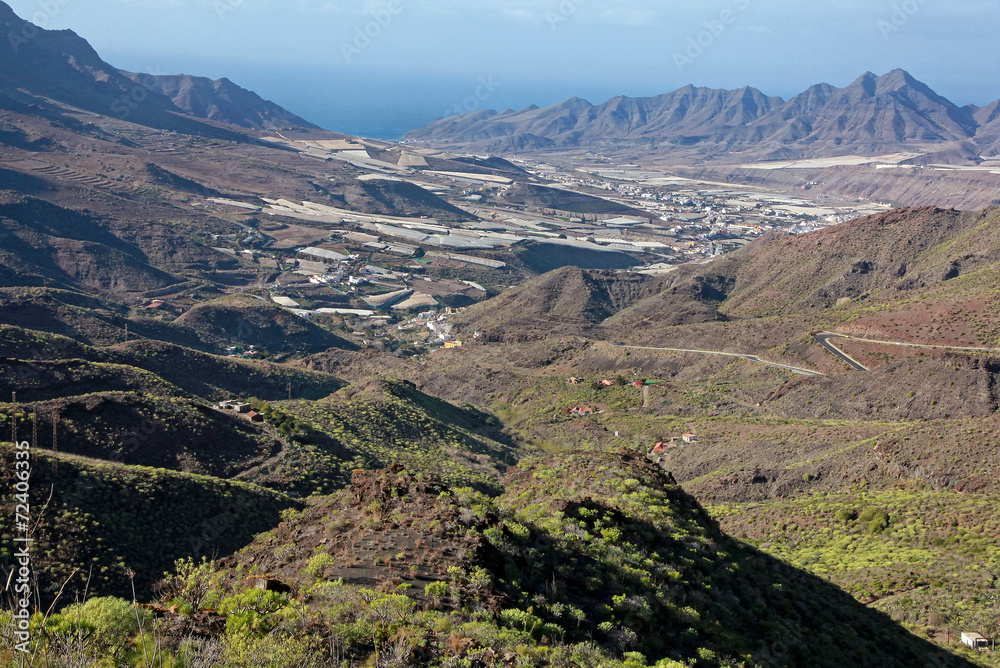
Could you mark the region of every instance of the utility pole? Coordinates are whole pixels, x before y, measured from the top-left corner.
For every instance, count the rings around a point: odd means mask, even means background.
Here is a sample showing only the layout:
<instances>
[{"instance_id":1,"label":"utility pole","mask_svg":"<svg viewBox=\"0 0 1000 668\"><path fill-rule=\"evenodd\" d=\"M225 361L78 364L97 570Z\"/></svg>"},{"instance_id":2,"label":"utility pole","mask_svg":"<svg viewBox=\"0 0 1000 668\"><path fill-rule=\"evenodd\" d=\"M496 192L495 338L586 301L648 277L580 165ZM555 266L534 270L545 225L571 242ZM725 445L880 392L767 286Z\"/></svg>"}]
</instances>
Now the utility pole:
<instances>
[{"instance_id":1,"label":"utility pole","mask_svg":"<svg viewBox=\"0 0 1000 668\"><path fill-rule=\"evenodd\" d=\"M38 444L38 416L37 409L34 409L32 415L32 448L37 448Z\"/></svg>"},{"instance_id":2,"label":"utility pole","mask_svg":"<svg viewBox=\"0 0 1000 668\"><path fill-rule=\"evenodd\" d=\"M291 401L292 399L292 384L290 381L288 384L288 400Z\"/></svg>"},{"instance_id":3,"label":"utility pole","mask_svg":"<svg viewBox=\"0 0 1000 668\"><path fill-rule=\"evenodd\" d=\"M128 322L126 322L125 325L125 343L129 342L128 341Z\"/></svg>"},{"instance_id":4,"label":"utility pole","mask_svg":"<svg viewBox=\"0 0 1000 668\"><path fill-rule=\"evenodd\" d=\"M59 412L53 412L52 417L52 448L53 452L58 452L57 440L58 432ZM52 471L55 475L58 465L58 457L54 456L52 458Z\"/></svg>"}]
</instances>

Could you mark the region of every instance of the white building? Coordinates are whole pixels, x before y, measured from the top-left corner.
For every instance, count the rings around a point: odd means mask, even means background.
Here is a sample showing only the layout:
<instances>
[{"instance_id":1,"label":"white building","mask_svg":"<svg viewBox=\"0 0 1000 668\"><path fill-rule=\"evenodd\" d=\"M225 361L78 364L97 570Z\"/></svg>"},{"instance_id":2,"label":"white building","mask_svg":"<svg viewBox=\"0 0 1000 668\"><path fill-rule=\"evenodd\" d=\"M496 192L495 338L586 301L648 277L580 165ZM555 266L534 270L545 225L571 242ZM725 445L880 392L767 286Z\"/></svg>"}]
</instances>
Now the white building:
<instances>
[{"instance_id":1,"label":"white building","mask_svg":"<svg viewBox=\"0 0 1000 668\"><path fill-rule=\"evenodd\" d=\"M981 634L973 632L961 632L961 639L962 643L973 649L986 649L989 645L989 640L982 636Z\"/></svg>"}]
</instances>

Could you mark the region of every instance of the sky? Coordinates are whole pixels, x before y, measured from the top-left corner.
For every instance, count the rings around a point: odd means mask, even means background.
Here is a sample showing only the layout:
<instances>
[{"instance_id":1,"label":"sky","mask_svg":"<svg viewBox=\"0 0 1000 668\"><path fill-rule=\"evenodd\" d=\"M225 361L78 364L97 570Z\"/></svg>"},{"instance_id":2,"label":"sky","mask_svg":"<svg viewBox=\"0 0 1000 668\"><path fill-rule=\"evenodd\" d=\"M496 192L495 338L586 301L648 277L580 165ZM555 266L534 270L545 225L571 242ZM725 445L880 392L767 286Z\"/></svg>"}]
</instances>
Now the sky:
<instances>
[{"instance_id":1,"label":"sky","mask_svg":"<svg viewBox=\"0 0 1000 668\"><path fill-rule=\"evenodd\" d=\"M984 105L1000 97L1000 0L552 0L6 0L18 15L48 29L71 29L89 41L106 61L121 69L158 74L180 73L229 79L328 129L381 138L395 138L440 116L469 111L544 106L576 95L597 104L617 95L644 96L668 92L688 84L718 88L750 86L786 99L819 82L843 87L868 70L881 75L899 66L957 104Z\"/></svg>"}]
</instances>

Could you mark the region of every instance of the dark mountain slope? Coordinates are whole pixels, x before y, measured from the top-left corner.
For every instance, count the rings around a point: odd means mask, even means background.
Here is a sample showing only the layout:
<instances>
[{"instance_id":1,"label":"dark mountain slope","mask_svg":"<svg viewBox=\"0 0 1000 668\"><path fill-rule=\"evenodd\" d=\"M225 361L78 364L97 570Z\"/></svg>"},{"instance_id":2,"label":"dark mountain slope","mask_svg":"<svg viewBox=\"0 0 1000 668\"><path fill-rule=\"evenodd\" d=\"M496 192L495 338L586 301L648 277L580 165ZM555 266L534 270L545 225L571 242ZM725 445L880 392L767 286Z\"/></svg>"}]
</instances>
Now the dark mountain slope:
<instances>
[{"instance_id":1,"label":"dark mountain slope","mask_svg":"<svg viewBox=\"0 0 1000 668\"><path fill-rule=\"evenodd\" d=\"M150 260L141 249L120 239L99 225L91 218L12 191L0 191L0 237L4 238L0 251L0 287L46 285L64 288L82 288L100 292L116 290L141 292L180 283L180 279L151 266Z\"/></svg>"},{"instance_id":2,"label":"dark mountain slope","mask_svg":"<svg viewBox=\"0 0 1000 668\"><path fill-rule=\"evenodd\" d=\"M1000 99L975 111L974 116L980 128L975 141L981 148L984 157L995 157L1000 155Z\"/></svg>"},{"instance_id":3,"label":"dark mountain slope","mask_svg":"<svg viewBox=\"0 0 1000 668\"><path fill-rule=\"evenodd\" d=\"M168 396L194 395L209 402L235 397L256 397L263 400L287 399L289 383L296 397L312 400L323 398L343 387L344 383L330 374L261 361L222 357L161 341L142 339L103 348L83 345L70 338L8 325L0 326L0 370L7 364L25 365L31 370L32 386L22 381L16 385L20 392L31 389L36 395L19 395L21 400L34 401L114 389L129 389ZM76 390L63 382L53 383L40 379L41 362L56 365L75 365L82 373L73 377L75 382L94 384L80 385ZM131 374L137 374L132 384L128 384Z\"/></svg>"},{"instance_id":4,"label":"dark mountain slope","mask_svg":"<svg viewBox=\"0 0 1000 668\"><path fill-rule=\"evenodd\" d=\"M513 342L543 338L554 333L577 333L600 323L616 312L645 297L656 294L660 283L657 279L640 276L623 276L607 271L589 271L574 267L564 267L527 282L488 301L473 306L453 320L459 331L482 330L486 340Z\"/></svg>"},{"instance_id":5,"label":"dark mountain slope","mask_svg":"<svg viewBox=\"0 0 1000 668\"><path fill-rule=\"evenodd\" d=\"M41 605L46 609L64 583L63 602L101 595L133 596L127 571L132 570L137 594L141 599L151 596L153 586L180 557L216 557L234 552L260 532L279 524L281 510L298 506L298 502L271 491L243 483L148 468L86 461L66 456L53 457L37 451L32 481L34 490L53 490L50 502L31 497L37 508L32 566L39 582ZM6 443L0 449L5 487L13 487L14 451ZM0 557L4 569L9 570L13 559L7 550ZM4 495L4 510L14 512L12 496Z\"/></svg>"},{"instance_id":6,"label":"dark mountain slope","mask_svg":"<svg viewBox=\"0 0 1000 668\"><path fill-rule=\"evenodd\" d=\"M164 322L147 318L132 318L129 308L120 303L71 291L41 288L0 289L0 323L67 337L88 345L113 345L125 341L127 327L131 336L161 340L203 350L215 350L214 344L201 341L196 332L171 322Z\"/></svg>"},{"instance_id":7,"label":"dark mountain slope","mask_svg":"<svg viewBox=\"0 0 1000 668\"><path fill-rule=\"evenodd\" d=\"M280 489L288 489L281 483L292 477L299 492L310 493L317 487L338 488L349 480L351 471L360 464L367 468L398 464L428 472L452 485L492 492L498 491L503 472L522 455L520 446L505 434L496 418L471 406L452 404L420 391L411 382L379 379L358 382L321 401L299 401L274 403L276 409L294 416L307 425L305 442L311 444L296 458L290 457L273 469L255 472L249 479Z\"/></svg>"},{"instance_id":8,"label":"dark mountain slope","mask_svg":"<svg viewBox=\"0 0 1000 668\"><path fill-rule=\"evenodd\" d=\"M263 400L287 399L289 384L295 397L312 400L321 399L343 387L344 382L326 373L302 370L269 362L224 358L164 342L144 340L118 345L102 351L111 359L156 373L160 377L203 399L218 400L233 397L256 397Z\"/></svg>"},{"instance_id":9,"label":"dark mountain slope","mask_svg":"<svg viewBox=\"0 0 1000 668\"><path fill-rule=\"evenodd\" d=\"M18 17L6 3L0 2L0 30L5 36L0 53L0 107L17 109L27 105L35 105L48 114L60 114L44 97L62 104L152 127L233 140L247 140L242 135L208 125L186 116L165 96L137 84L101 59L88 42L70 30L52 31L42 29Z\"/></svg>"},{"instance_id":10,"label":"dark mountain slope","mask_svg":"<svg viewBox=\"0 0 1000 668\"><path fill-rule=\"evenodd\" d=\"M356 349L356 345L274 304L249 297L236 295L225 297L193 307L176 320L175 324L194 331L201 340L221 351L227 346L237 344L258 346L269 351L295 352L305 354L317 353L330 348Z\"/></svg>"},{"instance_id":11,"label":"dark mountain slope","mask_svg":"<svg viewBox=\"0 0 1000 668\"><path fill-rule=\"evenodd\" d=\"M544 148L548 145L570 146L617 139L660 138L675 137L682 141L693 135L717 135L731 128L753 121L783 102L779 98L767 97L755 89L745 88L734 92L688 86L675 92L652 98L630 98L622 96L596 106L576 97L545 109L530 107L522 111L488 115L478 114L443 119L409 134L409 138L422 140L480 142L502 138L495 146Z\"/></svg>"},{"instance_id":12,"label":"dark mountain slope","mask_svg":"<svg viewBox=\"0 0 1000 668\"><path fill-rule=\"evenodd\" d=\"M749 664L835 666L851 664L892 666L961 664L965 663L902 630L882 614L871 611L827 583L783 565L724 534L695 500L673 484L668 473L633 451L595 452L576 450L513 469L499 506L513 511L516 519L537 531L536 542L512 548L521 568L516 583L521 606L531 604L533 593L545 591L548 600L534 609L538 617L556 623L557 603L587 610L589 624L599 623L597 637L626 650L630 643L649 658L667 657L684 662L699 654L710 666L725 662L721 655L738 656Z\"/></svg>"},{"instance_id":13,"label":"dark mountain slope","mask_svg":"<svg viewBox=\"0 0 1000 668\"><path fill-rule=\"evenodd\" d=\"M149 383L143 392L106 391L26 404L29 410L38 412L39 448L52 450L52 419L58 418L57 448L59 452L112 462L230 478L261 464L280 450L281 443L261 425L247 420L231 411L219 411L197 400L177 397L175 393ZM48 371L53 374L73 362L50 362L34 364L40 376ZM24 400L41 392L29 384ZM124 373L123 388L138 370ZM105 387L115 387L110 381Z\"/></svg>"},{"instance_id":14,"label":"dark mountain slope","mask_svg":"<svg viewBox=\"0 0 1000 668\"><path fill-rule=\"evenodd\" d=\"M104 294L134 294L184 283L180 274L233 269L239 267L238 261L190 239L169 226L152 221L139 221L98 216L61 207L38 198L7 190L0 191L0 286L48 286L81 290Z\"/></svg>"},{"instance_id":15,"label":"dark mountain slope","mask_svg":"<svg viewBox=\"0 0 1000 668\"><path fill-rule=\"evenodd\" d=\"M286 598L307 603L321 625L357 625L382 610L393 610L395 641L386 641L379 652L418 657L422 665L443 665L443 658L484 657L483 665L499 666L513 644L520 645L521 665L607 666L668 665L726 666L738 661L747 665L790 666L968 666L823 581L766 556L724 534L701 507L657 467L636 453L575 450L519 467L508 475L505 493L495 502L466 490L452 490L400 467L354 473L351 487L323 501L214 566L227 592L238 595L253 583L240 575L254 568L291 586ZM375 649L361 632L343 645L348 654L364 661ZM451 637L426 632L446 617L453 624ZM531 651L540 642L552 645L542 654ZM425 638L416 648L398 639Z\"/></svg>"}]
</instances>

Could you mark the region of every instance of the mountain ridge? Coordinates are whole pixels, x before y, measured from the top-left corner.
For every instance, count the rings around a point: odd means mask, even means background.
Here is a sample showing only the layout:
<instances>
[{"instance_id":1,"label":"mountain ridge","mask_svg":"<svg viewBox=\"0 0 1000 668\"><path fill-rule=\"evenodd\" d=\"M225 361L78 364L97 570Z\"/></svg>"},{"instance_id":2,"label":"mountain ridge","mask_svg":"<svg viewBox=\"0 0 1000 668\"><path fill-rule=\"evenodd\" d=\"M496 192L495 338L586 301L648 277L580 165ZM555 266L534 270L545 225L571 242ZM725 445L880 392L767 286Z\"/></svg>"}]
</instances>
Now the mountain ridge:
<instances>
[{"instance_id":1,"label":"mountain ridge","mask_svg":"<svg viewBox=\"0 0 1000 668\"><path fill-rule=\"evenodd\" d=\"M439 119L406 135L407 140L446 144L462 144L471 149L501 152L516 150L661 142L679 147L694 146L703 152L738 151L766 155L780 149L808 150L813 158L822 153L866 152L970 143L979 154L995 154L1000 145L989 125L997 121L999 101L982 108L957 106L900 68L880 76L868 71L843 88L824 83L814 85L786 101L749 86L733 90L688 86L653 97L618 96L596 105L576 97L544 108L531 106L519 111L484 111Z\"/></svg>"},{"instance_id":2,"label":"mountain ridge","mask_svg":"<svg viewBox=\"0 0 1000 668\"><path fill-rule=\"evenodd\" d=\"M202 122L206 120L226 123L249 129L264 129L277 123L313 128L318 127L224 78L214 82L202 77L139 75L119 70L106 62L86 39L71 30L47 30L19 17L8 4L0 1L0 29L7 35L0 50L0 109L17 109L27 105L61 116L60 104L159 129L247 142L245 135Z\"/></svg>"},{"instance_id":3,"label":"mountain ridge","mask_svg":"<svg viewBox=\"0 0 1000 668\"><path fill-rule=\"evenodd\" d=\"M169 75L158 75L128 72L120 69L122 74L143 87L160 92L168 98L181 110L191 116L226 123L253 130L278 129L290 126L311 129L322 128L292 113L273 102L262 98L251 90L241 87L225 77L214 80L204 77L185 74Z\"/></svg>"}]
</instances>

